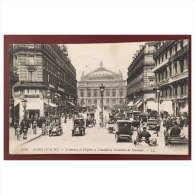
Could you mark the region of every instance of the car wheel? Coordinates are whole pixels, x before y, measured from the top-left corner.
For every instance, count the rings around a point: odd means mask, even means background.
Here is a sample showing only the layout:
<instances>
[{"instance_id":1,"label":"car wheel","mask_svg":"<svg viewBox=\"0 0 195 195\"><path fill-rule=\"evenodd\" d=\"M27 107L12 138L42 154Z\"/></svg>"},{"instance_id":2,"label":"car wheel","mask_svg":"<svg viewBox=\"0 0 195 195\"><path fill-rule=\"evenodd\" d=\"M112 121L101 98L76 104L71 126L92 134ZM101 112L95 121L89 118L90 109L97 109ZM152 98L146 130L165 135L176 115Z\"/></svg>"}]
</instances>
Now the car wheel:
<instances>
[{"instance_id":1,"label":"car wheel","mask_svg":"<svg viewBox=\"0 0 195 195\"><path fill-rule=\"evenodd\" d=\"M74 133L72 131L72 136L74 136Z\"/></svg>"},{"instance_id":2,"label":"car wheel","mask_svg":"<svg viewBox=\"0 0 195 195\"><path fill-rule=\"evenodd\" d=\"M117 135L115 136L116 140L116 143L120 142L119 141L119 136Z\"/></svg>"}]
</instances>

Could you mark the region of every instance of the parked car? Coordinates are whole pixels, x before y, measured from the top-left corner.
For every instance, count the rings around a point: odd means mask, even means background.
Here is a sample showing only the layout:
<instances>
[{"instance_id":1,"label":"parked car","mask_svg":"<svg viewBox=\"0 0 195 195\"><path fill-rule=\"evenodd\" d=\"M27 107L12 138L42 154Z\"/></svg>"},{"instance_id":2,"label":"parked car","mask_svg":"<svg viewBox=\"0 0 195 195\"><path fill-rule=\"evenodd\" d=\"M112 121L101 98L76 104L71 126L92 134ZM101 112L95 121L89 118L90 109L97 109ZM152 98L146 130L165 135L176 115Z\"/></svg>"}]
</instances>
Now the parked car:
<instances>
[{"instance_id":1,"label":"parked car","mask_svg":"<svg viewBox=\"0 0 195 195\"><path fill-rule=\"evenodd\" d=\"M81 136L85 135L85 125L84 118L75 118L74 120L73 118L73 123L72 136L79 135L83 135Z\"/></svg>"},{"instance_id":2,"label":"parked car","mask_svg":"<svg viewBox=\"0 0 195 195\"><path fill-rule=\"evenodd\" d=\"M118 119L117 124L115 135L116 142L119 142L121 140L126 140L130 142L132 142L132 135L133 133L131 123L129 120L119 120Z\"/></svg>"}]
</instances>

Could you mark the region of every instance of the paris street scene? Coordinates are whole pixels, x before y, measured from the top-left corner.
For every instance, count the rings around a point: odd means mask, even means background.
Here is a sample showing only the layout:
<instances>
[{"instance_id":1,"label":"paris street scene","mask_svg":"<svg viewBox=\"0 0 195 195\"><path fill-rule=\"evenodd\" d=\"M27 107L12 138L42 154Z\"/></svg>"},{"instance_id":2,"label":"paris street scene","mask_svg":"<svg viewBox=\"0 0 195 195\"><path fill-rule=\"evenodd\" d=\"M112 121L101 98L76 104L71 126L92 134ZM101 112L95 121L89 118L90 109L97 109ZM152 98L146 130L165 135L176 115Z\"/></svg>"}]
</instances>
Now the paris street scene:
<instances>
[{"instance_id":1,"label":"paris street scene","mask_svg":"<svg viewBox=\"0 0 195 195\"><path fill-rule=\"evenodd\" d=\"M188 98L189 40L164 40L145 42L82 44L15 44L9 45L10 90L9 123L9 154L141 154L157 155L155 154L187 155L189 151L189 131Z\"/></svg>"}]
</instances>

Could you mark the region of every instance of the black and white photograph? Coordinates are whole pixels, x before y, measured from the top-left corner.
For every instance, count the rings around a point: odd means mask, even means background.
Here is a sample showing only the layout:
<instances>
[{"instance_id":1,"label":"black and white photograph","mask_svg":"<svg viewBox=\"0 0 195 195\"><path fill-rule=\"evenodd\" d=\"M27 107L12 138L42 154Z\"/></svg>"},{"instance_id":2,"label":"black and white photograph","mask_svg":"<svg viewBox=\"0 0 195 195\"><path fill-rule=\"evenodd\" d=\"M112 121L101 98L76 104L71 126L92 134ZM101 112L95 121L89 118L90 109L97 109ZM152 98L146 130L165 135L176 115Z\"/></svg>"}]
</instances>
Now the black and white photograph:
<instances>
[{"instance_id":1,"label":"black and white photograph","mask_svg":"<svg viewBox=\"0 0 195 195\"><path fill-rule=\"evenodd\" d=\"M73 44L9 44L10 94L9 121L9 154L118 154L180 155L189 155L189 115L188 111L189 103L188 89L189 81L189 39L179 39L177 40L165 40L141 42L103 43Z\"/></svg>"}]
</instances>

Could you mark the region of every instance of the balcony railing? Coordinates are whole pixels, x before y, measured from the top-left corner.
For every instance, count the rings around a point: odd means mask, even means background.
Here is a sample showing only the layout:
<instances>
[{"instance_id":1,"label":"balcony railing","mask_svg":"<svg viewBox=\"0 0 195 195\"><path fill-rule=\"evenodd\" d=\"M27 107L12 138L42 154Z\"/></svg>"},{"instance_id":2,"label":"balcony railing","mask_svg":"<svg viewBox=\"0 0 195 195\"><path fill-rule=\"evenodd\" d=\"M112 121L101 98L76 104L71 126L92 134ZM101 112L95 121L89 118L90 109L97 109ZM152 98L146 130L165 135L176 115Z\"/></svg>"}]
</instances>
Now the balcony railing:
<instances>
[{"instance_id":1,"label":"balcony railing","mask_svg":"<svg viewBox=\"0 0 195 195\"><path fill-rule=\"evenodd\" d=\"M154 53L153 57L154 59L158 57L165 49L171 45L174 41L167 41Z\"/></svg>"},{"instance_id":2,"label":"balcony railing","mask_svg":"<svg viewBox=\"0 0 195 195\"><path fill-rule=\"evenodd\" d=\"M176 52L177 53L173 55L170 59L172 61L174 61L180 57L187 52L188 52L189 47L187 46L189 45L185 45L185 46Z\"/></svg>"},{"instance_id":3,"label":"balcony railing","mask_svg":"<svg viewBox=\"0 0 195 195\"><path fill-rule=\"evenodd\" d=\"M168 58L162 62L158 65L152 70L154 72L168 63L169 63L170 59Z\"/></svg>"},{"instance_id":4,"label":"balcony railing","mask_svg":"<svg viewBox=\"0 0 195 195\"><path fill-rule=\"evenodd\" d=\"M189 76L188 71L186 71L182 73L171 77L171 78L173 81L178 80L179 80L188 76L188 74Z\"/></svg>"},{"instance_id":5,"label":"balcony railing","mask_svg":"<svg viewBox=\"0 0 195 195\"><path fill-rule=\"evenodd\" d=\"M160 85L164 85L164 84L168 83L169 79L164 79L160 81L156 84Z\"/></svg>"},{"instance_id":6,"label":"balcony railing","mask_svg":"<svg viewBox=\"0 0 195 195\"><path fill-rule=\"evenodd\" d=\"M36 48L41 49L42 45L40 44L16 44L16 46L15 44L13 48L14 50L21 49L38 49Z\"/></svg>"},{"instance_id":7,"label":"balcony railing","mask_svg":"<svg viewBox=\"0 0 195 195\"><path fill-rule=\"evenodd\" d=\"M30 86L36 87L34 86L38 87L36 86L40 87L41 86L42 87L43 86L47 87L45 86L48 86L48 84L44 82L36 81L38 82L34 81L32 82L30 81L20 81L18 82L13 86L18 87L25 87L23 86L28 87L32 87Z\"/></svg>"}]
</instances>

